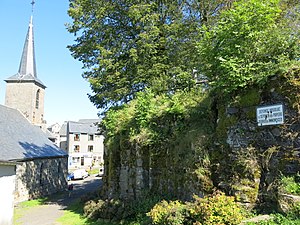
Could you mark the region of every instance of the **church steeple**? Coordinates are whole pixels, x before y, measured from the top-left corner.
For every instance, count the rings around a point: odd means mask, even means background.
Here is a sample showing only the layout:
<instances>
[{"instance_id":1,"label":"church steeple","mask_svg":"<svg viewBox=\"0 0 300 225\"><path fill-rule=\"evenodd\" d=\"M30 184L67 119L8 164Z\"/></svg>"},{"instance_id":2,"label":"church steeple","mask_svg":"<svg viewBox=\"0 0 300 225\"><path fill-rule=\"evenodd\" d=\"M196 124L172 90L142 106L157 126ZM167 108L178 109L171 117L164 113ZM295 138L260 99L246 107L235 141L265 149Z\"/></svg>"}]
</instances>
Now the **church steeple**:
<instances>
[{"instance_id":1,"label":"church steeple","mask_svg":"<svg viewBox=\"0 0 300 225\"><path fill-rule=\"evenodd\" d=\"M10 82L33 82L39 86L43 88L47 87L38 79L37 74L36 66L35 53L34 41L33 22L33 9L35 1L33 0L32 0L31 5L32 3L32 16L31 14L28 30L25 41L21 58L18 73L10 77L5 80L7 83Z\"/></svg>"},{"instance_id":2,"label":"church steeple","mask_svg":"<svg viewBox=\"0 0 300 225\"><path fill-rule=\"evenodd\" d=\"M35 55L34 44L33 25L33 16L31 15L30 19L29 26L25 42L21 59L18 73L19 73L20 78L25 77L23 76L29 75L34 76L32 77L37 78L36 68Z\"/></svg>"},{"instance_id":3,"label":"church steeple","mask_svg":"<svg viewBox=\"0 0 300 225\"><path fill-rule=\"evenodd\" d=\"M34 0L32 0L32 14L30 18L28 31L26 37L23 49L19 67L18 73L6 79L6 88L5 105L13 108L17 109L23 113L25 117L29 119L32 123L39 126L43 126L45 123L44 118L44 100L45 90L46 86L38 79L37 74L35 57L33 23L33 14Z\"/></svg>"}]
</instances>

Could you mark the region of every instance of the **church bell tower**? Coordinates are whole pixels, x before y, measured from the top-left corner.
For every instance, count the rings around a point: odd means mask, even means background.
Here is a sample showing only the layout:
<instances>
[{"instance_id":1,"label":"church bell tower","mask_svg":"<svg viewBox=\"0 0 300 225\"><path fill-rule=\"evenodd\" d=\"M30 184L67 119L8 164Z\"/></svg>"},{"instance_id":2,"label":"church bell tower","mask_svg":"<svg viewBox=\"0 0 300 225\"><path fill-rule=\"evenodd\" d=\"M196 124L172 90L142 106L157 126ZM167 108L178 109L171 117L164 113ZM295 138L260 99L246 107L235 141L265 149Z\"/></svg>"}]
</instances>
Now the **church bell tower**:
<instances>
[{"instance_id":1,"label":"church bell tower","mask_svg":"<svg viewBox=\"0 0 300 225\"><path fill-rule=\"evenodd\" d=\"M44 116L44 100L45 90L46 86L39 80L37 76L35 56L34 43L33 20L33 12L34 0L30 3L32 4L32 14L30 18L29 26L24 45L19 68L18 73L10 77L5 80L6 86L5 105L9 107L17 109L33 124L42 127L45 125Z\"/></svg>"}]
</instances>

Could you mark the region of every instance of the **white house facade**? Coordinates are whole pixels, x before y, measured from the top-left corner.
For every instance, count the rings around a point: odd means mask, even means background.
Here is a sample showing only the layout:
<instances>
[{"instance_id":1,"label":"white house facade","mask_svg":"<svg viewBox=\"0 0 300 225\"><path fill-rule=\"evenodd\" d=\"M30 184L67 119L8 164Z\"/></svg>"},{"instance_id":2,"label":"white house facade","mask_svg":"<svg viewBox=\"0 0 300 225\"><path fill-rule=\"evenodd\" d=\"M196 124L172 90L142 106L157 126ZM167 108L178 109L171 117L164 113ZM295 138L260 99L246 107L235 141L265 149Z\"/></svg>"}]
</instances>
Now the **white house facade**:
<instances>
[{"instance_id":1,"label":"white house facade","mask_svg":"<svg viewBox=\"0 0 300 225\"><path fill-rule=\"evenodd\" d=\"M61 139L60 148L64 149L68 152L69 156L68 161L68 169L70 170L78 168L83 168L98 167L103 165L104 143L104 137L99 131L98 123L101 121L98 119L82 119L77 122L71 121L65 122L67 123L61 127L65 127L66 133L62 128L60 132L61 134L60 141Z\"/></svg>"}]
</instances>

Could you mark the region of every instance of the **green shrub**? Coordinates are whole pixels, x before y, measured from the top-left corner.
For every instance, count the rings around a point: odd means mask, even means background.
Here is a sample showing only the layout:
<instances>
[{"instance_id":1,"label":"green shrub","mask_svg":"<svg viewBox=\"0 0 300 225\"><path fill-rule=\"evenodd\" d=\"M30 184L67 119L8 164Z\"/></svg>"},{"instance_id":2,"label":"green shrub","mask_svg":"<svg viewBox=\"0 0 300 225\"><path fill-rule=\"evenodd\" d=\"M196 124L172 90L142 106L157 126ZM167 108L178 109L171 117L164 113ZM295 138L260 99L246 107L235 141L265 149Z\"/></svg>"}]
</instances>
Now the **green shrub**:
<instances>
[{"instance_id":1,"label":"green shrub","mask_svg":"<svg viewBox=\"0 0 300 225\"><path fill-rule=\"evenodd\" d=\"M232 225L239 224L244 218L244 212L242 208L234 201L234 197L230 197L221 192L216 192L215 194L201 198L197 196L194 196L194 201L190 202L182 203L178 201L163 201L155 205L152 209L147 215L151 218L153 224L164 225L190 224L205 225Z\"/></svg>"},{"instance_id":2,"label":"green shrub","mask_svg":"<svg viewBox=\"0 0 300 225\"><path fill-rule=\"evenodd\" d=\"M295 177L291 176L290 177L284 176L281 179L280 189L285 193L290 194L295 194L299 195L300 193L300 183L298 182L296 182ZM297 176L299 176L298 174Z\"/></svg>"},{"instance_id":3,"label":"green shrub","mask_svg":"<svg viewBox=\"0 0 300 225\"><path fill-rule=\"evenodd\" d=\"M183 224L184 220L185 222L185 217L186 205L178 201L172 201L168 202L164 200L163 201L155 205L147 215L152 219L153 224L166 225L178 225Z\"/></svg>"},{"instance_id":4,"label":"green shrub","mask_svg":"<svg viewBox=\"0 0 300 225\"><path fill-rule=\"evenodd\" d=\"M145 195L143 199L139 199L130 201L126 201L117 199L108 199L104 200L100 199L96 199L90 200L85 203L84 210L84 216L88 218L93 220L98 219L102 219L110 221L114 220L115 221L120 221L124 220L129 221L146 221L150 219L145 214L153 208L155 204L161 200L158 196L152 195Z\"/></svg>"},{"instance_id":5,"label":"green shrub","mask_svg":"<svg viewBox=\"0 0 300 225\"><path fill-rule=\"evenodd\" d=\"M221 192L216 192L215 194L201 198L197 196L194 196L194 202L188 204L188 210L191 218L201 224L206 225L232 225L239 224L244 218L244 213L241 207L234 201L234 197L228 196Z\"/></svg>"}]
</instances>

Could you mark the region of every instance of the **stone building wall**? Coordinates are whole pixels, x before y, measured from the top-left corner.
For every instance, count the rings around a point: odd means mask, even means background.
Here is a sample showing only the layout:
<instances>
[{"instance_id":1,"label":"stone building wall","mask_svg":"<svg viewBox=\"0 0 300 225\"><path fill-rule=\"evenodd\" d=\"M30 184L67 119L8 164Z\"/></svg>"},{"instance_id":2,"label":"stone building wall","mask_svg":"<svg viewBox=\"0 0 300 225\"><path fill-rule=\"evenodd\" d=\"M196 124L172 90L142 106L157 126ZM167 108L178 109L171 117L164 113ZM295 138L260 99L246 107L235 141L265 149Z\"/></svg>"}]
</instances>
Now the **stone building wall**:
<instances>
[{"instance_id":1,"label":"stone building wall","mask_svg":"<svg viewBox=\"0 0 300 225\"><path fill-rule=\"evenodd\" d=\"M17 202L24 201L30 199L36 198L54 193L58 191L66 189L67 185L67 179L66 181L67 173L67 157L63 158L36 159L28 161L22 162L17 165L16 172L16 182L15 201Z\"/></svg>"},{"instance_id":2,"label":"stone building wall","mask_svg":"<svg viewBox=\"0 0 300 225\"><path fill-rule=\"evenodd\" d=\"M6 89L5 104L6 106L20 110L25 117L34 124L38 125L40 126L44 124L44 100L45 90L38 86L33 83L7 83ZM38 108L36 105L36 95L39 90L39 97Z\"/></svg>"}]
</instances>

